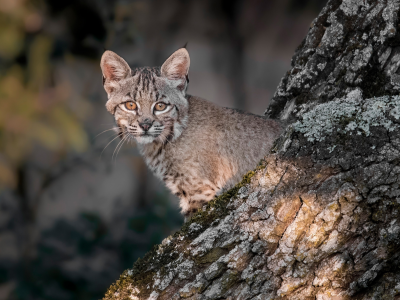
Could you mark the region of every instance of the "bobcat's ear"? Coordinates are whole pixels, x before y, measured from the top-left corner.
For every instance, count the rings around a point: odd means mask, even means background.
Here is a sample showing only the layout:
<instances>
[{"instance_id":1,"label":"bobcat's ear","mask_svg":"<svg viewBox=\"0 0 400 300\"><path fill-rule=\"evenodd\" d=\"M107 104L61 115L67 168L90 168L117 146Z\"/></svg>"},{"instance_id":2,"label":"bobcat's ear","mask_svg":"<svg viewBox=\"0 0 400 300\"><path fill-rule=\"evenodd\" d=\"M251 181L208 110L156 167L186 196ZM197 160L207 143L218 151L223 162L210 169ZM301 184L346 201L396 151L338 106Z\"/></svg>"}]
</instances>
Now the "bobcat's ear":
<instances>
[{"instance_id":1,"label":"bobcat's ear","mask_svg":"<svg viewBox=\"0 0 400 300\"><path fill-rule=\"evenodd\" d=\"M103 85L107 93L111 93L118 84L118 80L119 81L126 78L131 75L131 69L125 60L112 51L105 51L102 56L100 65L102 70L103 76Z\"/></svg>"},{"instance_id":2,"label":"bobcat's ear","mask_svg":"<svg viewBox=\"0 0 400 300\"><path fill-rule=\"evenodd\" d=\"M184 48L181 48L173 53L164 63L161 67L161 75L171 80L176 80L183 79L188 81L188 73L190 65L190 59L188 51Z\"/></svg>"}]
</instances>

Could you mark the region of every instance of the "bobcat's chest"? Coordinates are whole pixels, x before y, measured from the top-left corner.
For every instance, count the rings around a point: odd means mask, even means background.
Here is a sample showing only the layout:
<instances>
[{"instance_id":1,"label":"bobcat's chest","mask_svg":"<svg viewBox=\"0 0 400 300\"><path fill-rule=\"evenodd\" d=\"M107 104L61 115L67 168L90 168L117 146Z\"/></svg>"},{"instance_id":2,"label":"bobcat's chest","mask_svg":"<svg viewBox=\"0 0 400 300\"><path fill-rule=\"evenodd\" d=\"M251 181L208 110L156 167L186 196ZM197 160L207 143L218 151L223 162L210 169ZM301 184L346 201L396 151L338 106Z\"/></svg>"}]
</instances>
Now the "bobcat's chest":
<instances>
[{"instance_id":1,"label":"bobcat's chest","mask_svg":"<svg viewBox=\"0 0 400 300\"><path fill-rule=\"evenodd\" d=\"M165 151L164 147L160 146L161 147L154 147L154 146L149 149L150 148L144 148L140 149L143 156L147 165L154 174L159 178L164 181L164 177L169 171L170 167L167 162L165 158Z\"/></svg>"},{"instance_id":2,"label":"bobcat's chest","mask_svg":"<svg viewBox=\"0 0 400 300\"><path fill-rule=\"evenodd\" d=\"M153 151L141 151L149 168L158 178L162 180L171 191L174 194L180 198L180 205L184 213L189 212L193 212L212 199L213 199L217 191L222 188L201 172L201 166L190 161L182 160L171 155L167 155L165 147L151 149Z\"/></svg>"}]
</instances>

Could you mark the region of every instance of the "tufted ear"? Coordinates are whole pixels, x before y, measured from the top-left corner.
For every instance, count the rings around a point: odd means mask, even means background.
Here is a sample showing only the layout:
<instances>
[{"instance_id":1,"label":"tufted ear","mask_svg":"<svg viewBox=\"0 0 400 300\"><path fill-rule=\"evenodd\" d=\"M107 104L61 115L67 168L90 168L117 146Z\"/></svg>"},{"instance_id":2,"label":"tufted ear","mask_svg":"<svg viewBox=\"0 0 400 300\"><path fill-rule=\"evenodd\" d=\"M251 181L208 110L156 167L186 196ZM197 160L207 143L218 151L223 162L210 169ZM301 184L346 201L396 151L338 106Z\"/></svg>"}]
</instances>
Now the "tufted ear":
<instances>
[{"instance_id":1,"label":"tufted ear","mask_svg":"<svg viewBox=\"0 0 400 300\"><path fill-rule=\"evenodd\" d=\"M118 81L126 78L131 75L131 69L125 60L112 51L105 51L102 56L100 65L102 70L103 76L103 85L105 89L108 94L112 92L114 88L118 85Z\"/></svg>"},{"instance_id":2,"label":"tufted ear","mask_svg":"<svg viewBox=\"0 0 400 300\"><path fill-rule=\"evenodd\" d=\"M190 59L188 51L184 47L174 52L164 63L161 67L161 75L171 80L186 79L188 82L188 73L190 65Z\"/></svg>"}]
</instances>

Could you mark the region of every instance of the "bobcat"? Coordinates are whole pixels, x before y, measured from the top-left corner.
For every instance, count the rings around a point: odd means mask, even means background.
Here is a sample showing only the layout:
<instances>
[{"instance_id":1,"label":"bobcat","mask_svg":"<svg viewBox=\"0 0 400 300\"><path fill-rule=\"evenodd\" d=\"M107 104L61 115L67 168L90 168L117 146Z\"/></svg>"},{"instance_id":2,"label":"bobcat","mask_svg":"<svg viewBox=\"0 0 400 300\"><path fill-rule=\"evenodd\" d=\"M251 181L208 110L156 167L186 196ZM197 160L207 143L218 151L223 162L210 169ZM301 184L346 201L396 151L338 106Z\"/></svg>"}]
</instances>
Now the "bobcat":
<instances>
[{"instance_id":1,"label":"bobcat","mask_svg":"<svg viewBox=\"0 0 400 300\"><path fill-rule=\"evenodd\" d=\"M278 121L228 108L220 107L203 99L186 94L189 81L188 74L190 63L189 53L184 47L172 54L161 67L152 68L148 67L131 69L125 60L112 51L106 51L101 58L101 67L103 75L103 85L108 95L107 110L114 115L120 138L125 139L134 139L149 168L161 179L172 192L180 198L180 206L186 219L217 194L235 185L246 172L254 168L257 164L269 151L274 141L282 133L283 127Z\"/></svg>"}]
</instances>

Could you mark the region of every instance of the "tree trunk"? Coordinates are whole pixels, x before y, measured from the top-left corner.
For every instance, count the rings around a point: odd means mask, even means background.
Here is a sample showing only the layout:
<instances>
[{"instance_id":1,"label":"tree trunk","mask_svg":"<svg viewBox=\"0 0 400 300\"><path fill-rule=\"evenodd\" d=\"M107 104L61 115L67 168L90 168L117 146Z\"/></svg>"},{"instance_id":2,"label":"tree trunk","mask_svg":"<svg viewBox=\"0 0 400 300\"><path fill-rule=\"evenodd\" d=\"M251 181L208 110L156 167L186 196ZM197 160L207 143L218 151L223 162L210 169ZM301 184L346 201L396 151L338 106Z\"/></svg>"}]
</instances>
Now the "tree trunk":
<instances>
[{"instance_id":1,"label":"tree trunk","mask_svg":"<svg viewBox=\"0 0 400 300\"><path fill-rule=\"evenodd\" d=\"M377 96L398 94L400 87L400 78L398 74L400 51L400 35L397 30L398 26L399 0L343 0L330 0L319 15L312 23L308 34L296 51L292 59L292 68L282 79L266 113L270 117L295 119L318 103L322 103L345 96L348 92L357 88L362 90L364 98L369 98Z\"/></svg>"},{"instance_id":2,"label":"tree trunk","mask_svg":"<svg viewBox=\"0 0 400 300\"><path fill-rule=\"evenodd\" d=\"M400 299L400 97L394 96L400 87L400 77L397 73L400 54L400 35L397 31L399 1L369 1L348 0L329 2L312 25L307 36L293 57L292 68L282 80L267 112L269 116L294 121L277 141L273 150L255 170L247 174L235 188L212 201L178 232L164 241L122 274L120 280L110 287L104 299Z\"/></svg>"}]
</instances>

